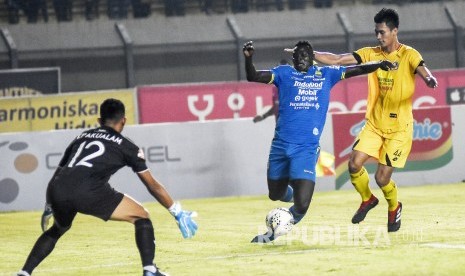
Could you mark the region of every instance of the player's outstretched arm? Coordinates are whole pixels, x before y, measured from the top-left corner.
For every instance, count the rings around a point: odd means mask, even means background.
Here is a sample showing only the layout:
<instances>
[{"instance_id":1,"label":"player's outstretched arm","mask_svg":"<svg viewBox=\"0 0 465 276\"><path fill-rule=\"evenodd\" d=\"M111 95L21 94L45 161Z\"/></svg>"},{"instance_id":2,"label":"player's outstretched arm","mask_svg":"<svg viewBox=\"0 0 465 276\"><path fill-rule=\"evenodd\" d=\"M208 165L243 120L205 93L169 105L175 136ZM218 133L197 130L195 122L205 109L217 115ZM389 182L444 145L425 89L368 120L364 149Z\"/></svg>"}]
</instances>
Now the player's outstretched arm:
<instances>
[{"instance_id":1,"label":"player's outstretched arm","mask_svg":"<svg viewBox=\"0 0 465 276\"><path fill-rule=\"evenodd\" d=\"M427 86L431 88L436 88L438 85L437 79L435 78L427 67L423 65L417 67L416 72L417 73L421 76Z\"/></svg>"},{"instance_id":2,"label":"player's outstretched arm","mask_svg":"<svg viewBox=\"0 0 465 276\"><path fill-rule=\"evenodd\" d=\"M395 68L395 65L389 61L385 60L381 61L379 61L366 63L358 65L348 66L346 70L345 77L346 78L348 78L356 76L370 73L376 71L377 69L381 69L385 71L387 71Z\"/></svg>"},{"instance_id":3,"label":"player's outstretched arm","mask_svg":"<svg viewBox=\"0 0 465 276\"><path fill-rule=\"evenodd\" d=\"M196 212L186 211L182 209L180 203L174 201L168 192L163 185L154 178L149 170L137 174L141 180L146 186L149 191L161 205L165 207L172 214L176 221L183 237L186 238L190 238L194 236L198 228L197 224L192 218L198 214Z\"/></svg>"},{"instance_id":4,"label":"player's outstretched arm","mask_svg":"<svg viewBox=\"0 0 465 276\"><path fill-rule=\"evenodd\" d=\"M171 207L174 203L174 200L173 200L168 192L162 184L157 181L149 170L145 171L137 174L139 177L153 197L163 206L167 209Z\"/></svg>"},{"instance_id":5,"label":"player's outstretched arm","mask_svg":"<svg viewBox=\"0 0 465 276\"><path fill-rule=\"evenodd\" d=\"M328 52L324 52L314 51L314 58L317 62L322 63L329 65L350 65L357 64L358 62L354 56L353 54L349 53L339 54L335 54Z\"/></svg>"},{"instance_id":6,"label":"player's outstretched arm","mask_svg":"<svg viewBox=\"0 0 465 276\"><path fill-rule=\"evenodd\" d=\"M243 47L243 52L245 59L245 67L247 80L250 81L264 83L269 83L272 79L272 73L269 71L258 71L256 70L252 60L252 57L254 53L254 48L253 43L254 42L250 41L246 43L245 43Z\"/></svg>"}]
</instances>

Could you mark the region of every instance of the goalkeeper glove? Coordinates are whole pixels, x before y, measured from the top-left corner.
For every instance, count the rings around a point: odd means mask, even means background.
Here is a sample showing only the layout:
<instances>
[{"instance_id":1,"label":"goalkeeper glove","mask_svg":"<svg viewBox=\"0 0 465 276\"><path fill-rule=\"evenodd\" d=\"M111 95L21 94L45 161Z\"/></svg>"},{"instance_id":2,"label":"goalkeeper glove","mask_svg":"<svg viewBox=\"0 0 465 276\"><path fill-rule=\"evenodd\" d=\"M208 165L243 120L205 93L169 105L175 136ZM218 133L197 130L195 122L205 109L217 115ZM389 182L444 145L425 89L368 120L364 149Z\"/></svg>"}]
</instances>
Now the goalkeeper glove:
<instances>
[{"instance_id":1,"label":"goalkeeper glove","mask_svg":"<svg viewBox=\"0 0 465 276\"><path fill-rule=\"evenodd\" d=\"M182 210L179 202L175 202L169 209L169 211L173 216L175 218L179 228L184 238L192 238L195 234L198 228L197 224L196 223L192 218L197 216L197 212L186 211Z\"/></svg>"},{"instance_id":2,"label":"goalkeeper glove","mask_svg":"<svg viewBox=\"0 0 465 276\"><path fill-rule=\"evenodd\" d=\"M53 215L53 211L50 204L46 203L45 206L41 219L41 227L43 232L45 232L46 231L50 220Z\"/></svg>"}]
</instances>

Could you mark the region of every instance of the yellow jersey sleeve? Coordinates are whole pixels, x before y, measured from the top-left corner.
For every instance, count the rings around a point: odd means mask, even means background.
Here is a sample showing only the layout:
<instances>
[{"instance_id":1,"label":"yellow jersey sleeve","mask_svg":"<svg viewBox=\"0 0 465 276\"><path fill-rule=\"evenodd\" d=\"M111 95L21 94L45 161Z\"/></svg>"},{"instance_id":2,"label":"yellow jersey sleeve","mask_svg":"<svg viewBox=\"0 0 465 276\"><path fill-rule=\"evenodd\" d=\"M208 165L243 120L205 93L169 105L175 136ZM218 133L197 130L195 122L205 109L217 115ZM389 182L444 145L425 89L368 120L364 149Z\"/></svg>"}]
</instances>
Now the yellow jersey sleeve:
<instances>
[{"instance_id":1,"label":"yellow jersey sleeve","mask_svg":"<svg viewBox=\"0 0 465 276\"><path fill-rule=\"evenodd\" d=\"M377 54L375 53L379 52L379 47L365 47L355 51L354 53L358 55L360 59L359 62L362 63L366 63L372 61L373 61L373 54Z\"/></svg>"},{"instance_id":2,"label":"yellow jersey sleeve","mask_svg":"<svg viewBox=\"0 0 465 276\"><path fill-rule=\"evenodd\" d=\"M407 52L409 63L411 67L411 73L414 74L418 66L422 64L423 63L423 59L420 53L416 50L414 48L408 47L407 50Z\"/></svg>"}]
</instances>

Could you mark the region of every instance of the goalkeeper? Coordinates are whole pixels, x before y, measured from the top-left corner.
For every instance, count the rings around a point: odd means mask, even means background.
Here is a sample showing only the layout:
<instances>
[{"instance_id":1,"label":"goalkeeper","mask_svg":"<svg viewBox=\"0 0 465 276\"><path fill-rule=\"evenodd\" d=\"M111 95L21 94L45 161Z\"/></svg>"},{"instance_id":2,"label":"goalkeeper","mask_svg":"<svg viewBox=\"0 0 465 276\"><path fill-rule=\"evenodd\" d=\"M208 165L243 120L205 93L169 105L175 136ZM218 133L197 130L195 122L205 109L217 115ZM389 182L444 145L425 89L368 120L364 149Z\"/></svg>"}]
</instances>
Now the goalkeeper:
<instances>
[{"instance_id":1,"label":"goalkeeper","mask_svg":"<svg viewBox=\"0 0 465 276\"><path fill-rule=\"evenodd\" d=\"M268 162L267 180L270 199L294 203L290 210L293 216L293 222L298 223L305 215L309 207L314 192L316 174L315 167L319 154L319 140L325 123L329 102L331 88L338 82L343 79L372 72L378 69L389 70L395 66L389 61L378 61L373 63L348 66L331 66L321 67L313 65L313 49L309 41L299 41L293 49L293 66L282 65L269 70L256 71L252 59L254 52L253 42L247 42L243 48L247 79L249 81L275 85L278 89L279 105L279 116L276 123L275 134L271 147ZM258 235L251 242L267 242L274 239L274 235Z\"/></svg>"},{"instance_id":2,"label":"goalkeeper","mask_svg":"<svg viewBox=\"0 0 465 276\"><path fill-rule=\"evenodd\" d=\"M169 210L176 220L184 238L190 238L194 236L198 226L192 218L194 213L182 210L179 203L175 203L163 185L154 179L146 164L143 152L131 141L120 134L126 122L124 105L121 101L114 99L107 99L100 105L100 127L86 131L76 137L66 150L58 168L47 187L47 202L42 221L43 234L39 237L31 251L22 269L17 275L30 275L35 268L52 252L56 243L70 228L77 213L81 213L98 217L105 221L112 220L129 222L135 225L135 239L142 261L144 276L165 275L154 265L155 245L154 230L148 212L141 204L130 197L113 189L108 182L110 176L126 165L131 167L159 203ZM46 224L52 213L54 218L54 224L46 231Z\"/></svg>"}]
</instances>

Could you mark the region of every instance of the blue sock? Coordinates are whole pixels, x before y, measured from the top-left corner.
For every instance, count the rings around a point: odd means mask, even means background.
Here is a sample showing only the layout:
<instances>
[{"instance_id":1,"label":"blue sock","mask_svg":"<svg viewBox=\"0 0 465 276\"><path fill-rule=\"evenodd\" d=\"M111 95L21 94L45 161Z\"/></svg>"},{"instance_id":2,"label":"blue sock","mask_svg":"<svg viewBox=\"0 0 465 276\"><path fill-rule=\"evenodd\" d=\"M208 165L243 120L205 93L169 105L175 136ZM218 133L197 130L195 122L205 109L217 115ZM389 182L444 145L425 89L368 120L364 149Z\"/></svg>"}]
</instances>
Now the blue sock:
<instances>
[{"instance_id":1,"label":"blue sock","mask_svg":"<svg viewBox=\"0 0 465 276\"><path fill-rule=\"evenodd\" d=\"M288 184L286 194L280 199L281 201L286 202L293 202L293 188L289 185Z\"/></svg>"},{"instance_id":2,"label":"blue sock","mask_svg":"<svg viewBox=\"0 0 465 276\"><path fill-rule=\"evenodd\" d=\"M295 205L294 205L292 206L291 206L289 210L293 216L294 218L294 224L296 224L305 216L305 212L304 214L297 213L295 210Z\"/></svg>"}]
</instances>

